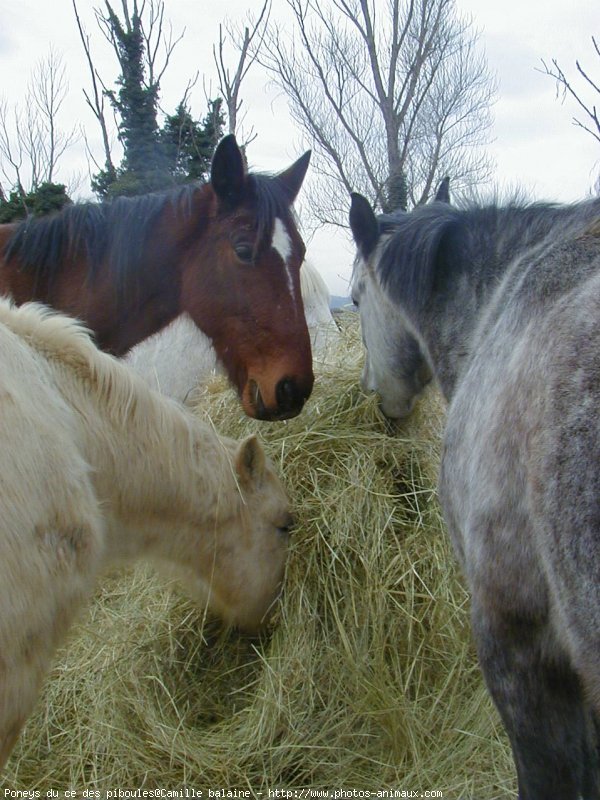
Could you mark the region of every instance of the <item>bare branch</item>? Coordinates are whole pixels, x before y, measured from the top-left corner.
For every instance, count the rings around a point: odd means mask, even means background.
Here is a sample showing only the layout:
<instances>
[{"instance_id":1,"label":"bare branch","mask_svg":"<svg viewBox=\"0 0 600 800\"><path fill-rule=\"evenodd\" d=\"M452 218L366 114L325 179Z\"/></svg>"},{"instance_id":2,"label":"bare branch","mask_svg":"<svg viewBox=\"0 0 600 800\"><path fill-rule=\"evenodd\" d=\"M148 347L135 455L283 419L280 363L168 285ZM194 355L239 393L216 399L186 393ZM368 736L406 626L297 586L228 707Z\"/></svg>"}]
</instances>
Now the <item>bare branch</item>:
<instances>
[{"instance_id":1,"label":"bare branch","mask_svg":"<svg viewBox=\"0 0 600 800\"><path fill-rule=\"evenodd\" d=\"M99 88L99 84L104 87L92 60L90 41L89 37L85 32L82 25L77 7L76 0L72 0L73 8L80 37L84 50L90 73L92 86L93 98L84 90L84 96L87 103L99 124L101 131L104 153L105 163L104 168L115 173L115 169L112 158L108 128L105 115L104 98L105 96Z\"/></svg>"},{"instance_id":2,"label":"bare branch","mask_svg":"<svg viewBox=\"0 0 600 800\"><path fill-rule=\"evenodd\" d=\"M67 132L61 130L57 124L58 117L66 96L68 88L65 76L65 68L61 58L51 49L48 56L36 64L29 85L28 94L31 106L29 113L31 129L30 136L32 159L34 151L36 159L39 163L39 172L33 185L42 180L52 182L57 164L63 154L78 136L75 127Z\"/></svg>"},{"instance_id":3,"label":"bare branch","mask_svg":"<svg viewBox=\"0 0 600 800\"><path fill-rule=\"evenodd\" d=\"M147 84L149 88L159 85L170 62L173 51L185 35L185 27L178 36L174 38L172 26L169 22L167 35L164 25L164 0L150 0L147 27L143 23L143 14L145 7L145 2L140 13L141 28L147 55L148 79ZM162 65L157 67L159 52L161 45L164 52Z\"/></svg>"},{"instance_id":4,"label":"bare branch","mask_svg":"<svg viewBox=\"0 0 600 800\"><path fill-rule=\"evenodd\" d=\"M9 118L9 109L6 100L1 100L0 105L0 161L2 173L10 187L15 187L22 192L24 191L21 175L24 154L21 140L18 135L14 136L11 133L11 124ZM14 131L20 131L19 113L14 109Z\"/></svg>"},{"instance_id":5,"label":"bare branch","mask_svg":"<svg viewBox=\"0 0 600 800\"><path fill-rule=\"evenodd\" d=\"M220 92L223 97L227 109L228 123L228 132L239 134L239 116L243 102L240 98L240 91L242 83L248 72L257 59L267 30L271 8L271 0L264 0L263 5L257 19L248 18L242 30L233 28L231 24L226 25L227 34L239 52L238 62L233 75L228 67L225 52L226 36L223 32L223 25L219 25L219 35L218 44L213 46L213 59L216 66ZM244 142L244 147L256 137L256 133Z\"/></svg>"},{"instance_id":6,"label":"bare branch","mask_svg":"<svg viewBox=\"0 0 600 800\"><path fill-rule=\"evenodd\" d=\"M588 119L586 123L578 116L574 116L572 121L575 126L584 130L600 142L600 120L595 102L584 98L582 93L574 87L555 58L551 60L551 66L542 58L543 69L541 72L553 78L556 82L557 96L562 94L562 102L569 95ZM588 71L583 68L580 61L576 60L575 64L577 73L584 82L584 90L591 90L596 95L600 95L600 87L597 81L593 80ZM592 44L596 55L600 57L600 49L596 39L592 36Z\"/></svg>"}]
</instances>

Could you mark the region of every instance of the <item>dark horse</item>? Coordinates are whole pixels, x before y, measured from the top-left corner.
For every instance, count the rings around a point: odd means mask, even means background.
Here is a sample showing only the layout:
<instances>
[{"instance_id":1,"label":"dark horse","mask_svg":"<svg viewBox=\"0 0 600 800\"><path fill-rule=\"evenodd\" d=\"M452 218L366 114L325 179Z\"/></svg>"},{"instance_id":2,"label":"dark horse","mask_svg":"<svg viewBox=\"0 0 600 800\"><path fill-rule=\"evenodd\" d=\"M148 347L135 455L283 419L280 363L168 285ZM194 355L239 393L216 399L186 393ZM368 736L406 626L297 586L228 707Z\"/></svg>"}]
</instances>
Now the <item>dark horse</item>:
<instances>
[{"instance_id":1,"label":"dark horse","mask_svg":"<svg viewBox=\"0 0 600 800\"><path fill-rule=\"evenodd\" d=\"M404 386L403 408L423 383L415 378L425 361L449 402L439 492L447 525L471 591L473 630L483 673L512 743L521 800L598 800L600 796L600 214L600 200L560 207L548 205L453 208L444 182L435 203L377 219L366 199L354 194L349 218L358 250L353 292L362 315L375 313L367 295L376 290L387 293L389 308L377 317L389 336L376 341L363 329L370 358L387 367ZM397 339L409 346L396 348Z\"/></svg>"},{"instance_id":2,"label":"dark horse","mask_svg":"<svg viewBox=\"0 0 600 800\"><path fill-rule=\"evenodd\" d=\"M30 300L40 301L83 320L93 333L100 348L120 357L136 344L165 326L184 311L211 340L249 416L271 420L296 416L312 391L313 379L310 341L303 310L299 271L306 250L290 210L306 173L310 152L277 176L247 173L234 136L226 136L214 153L210 183L132 198L119 198L107 204L72 204L53 216L0 226L0 293L11 295L17 305Z\"/></svg>"}]
</instances>

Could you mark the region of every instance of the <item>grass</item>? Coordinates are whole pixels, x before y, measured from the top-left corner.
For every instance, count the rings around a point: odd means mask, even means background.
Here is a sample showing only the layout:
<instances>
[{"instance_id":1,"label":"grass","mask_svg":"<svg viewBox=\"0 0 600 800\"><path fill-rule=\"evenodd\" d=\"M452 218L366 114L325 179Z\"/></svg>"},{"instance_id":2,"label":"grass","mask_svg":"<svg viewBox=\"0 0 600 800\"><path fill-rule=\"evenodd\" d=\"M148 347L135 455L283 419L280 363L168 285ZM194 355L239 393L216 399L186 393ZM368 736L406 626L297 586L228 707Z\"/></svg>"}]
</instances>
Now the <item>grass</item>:
<instances>
[{"instance_id":1,"label":"grass","mask_svg":"<svg viewBox=\"0 0 600 800\"><path fill-rule=\"evenodd\" d=\"M358 384L362 354L356 315L345 314L339 346L333 346L325 363L318 365L315 391L301 416L285 423L259 423L244 417L232 392L218 382L207 388L194 412L235 438L255 431L281 470L293 501L297 523L282 601L272 625L259 639L226 630L148 570L140 568L108 577L57 659L42 698L5 770L3 790L124 789L250 789L255 797L272 789L440 790L446 800L491 800L516 795L511 753L482 681L471 644L467 593L460 579L440 515L435 489L444 408L441 399L431 391L405 426L391 431L379 414L375 398L362 395Z\"/></svg>"}]
</instances>

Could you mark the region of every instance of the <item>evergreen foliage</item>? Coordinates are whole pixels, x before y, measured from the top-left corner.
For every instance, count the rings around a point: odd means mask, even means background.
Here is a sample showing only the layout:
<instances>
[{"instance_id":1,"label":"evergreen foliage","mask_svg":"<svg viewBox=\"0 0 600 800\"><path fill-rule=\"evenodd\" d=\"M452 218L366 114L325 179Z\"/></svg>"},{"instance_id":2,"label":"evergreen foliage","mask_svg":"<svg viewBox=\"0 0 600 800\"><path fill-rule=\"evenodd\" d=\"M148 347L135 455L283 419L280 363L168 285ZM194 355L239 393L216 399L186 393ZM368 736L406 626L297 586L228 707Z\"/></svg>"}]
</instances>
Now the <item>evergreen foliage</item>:
<instances>
[{"instance_id":1,"label":"evergreen foliage","mask_svg":"<svg viewBox=\"0 0 600 800\"><path fill-rule=\"evenodd\" d=\"M29 215L40 216L59 210L66 204L71 202L66 192L66 187L62 184L58 184L50 182L44 182L27 193L21 188L17 188L10 192L8 199L0 196L0 223L6 223L23 219Z\"/></svg>"},{"instance_id":2,"label":"evergreen foliage","mask_svg":"<svg viewBox=\"0 0 600 800\"><path fill-rule=\"evenodd\" d=\"M213 152L224 131L225 120L222 108L222 99L209 100L208 112L202 121L195 121L184 101L178 105L173 115L167 116L160 134L160 141L171 173L177 181L200 180L208 180Z\"/></svg>"}]
</instances>

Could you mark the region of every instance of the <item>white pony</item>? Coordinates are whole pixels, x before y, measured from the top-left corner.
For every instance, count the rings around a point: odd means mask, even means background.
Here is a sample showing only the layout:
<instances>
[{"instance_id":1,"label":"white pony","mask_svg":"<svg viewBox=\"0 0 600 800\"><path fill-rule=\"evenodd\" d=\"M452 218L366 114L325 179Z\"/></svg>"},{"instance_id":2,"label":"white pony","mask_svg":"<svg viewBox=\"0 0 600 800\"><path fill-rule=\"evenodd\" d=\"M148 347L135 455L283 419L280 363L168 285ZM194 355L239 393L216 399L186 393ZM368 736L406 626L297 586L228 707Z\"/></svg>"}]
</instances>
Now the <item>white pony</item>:
<instances>
[{"instance_id":1,"label":"white pony","mask_svg":"<svg viewBox=\"0 0 600 800\"><path fill-rule=\"evenodd\" d=\"M182 314L164 329L135 346L126 357L127 363L153 388L181 402L190 401L194 388L204 385L211 375L223 372L209 338L202 333L186 314ZM329 306L330 295L326 283L316 268L309 262L304 262L300 271L301 287L305 314L311 339L313 357L318 360L325 357L328 346L337 337L339 332Z\"/></svg>"},{"instance_id":2,"label":"white pony","mask_svg":"<svg viewBox=\"0 0 600 800\"><path fill-rule=\"evenodd\" d=\"M226 621L250 629L260 626L279 594L287 554L290 517L287 496L254 436L241 443L220 436L172 401L151 390L122 363L95 348L85 330L74 321L31 303L17 308L0 299L0 591L0 768L4 764L36 699L55 650L103 570L117 562L141 556L163 565L183 580L193 596L218 612Z\"/></svg>"}]
</instances>

